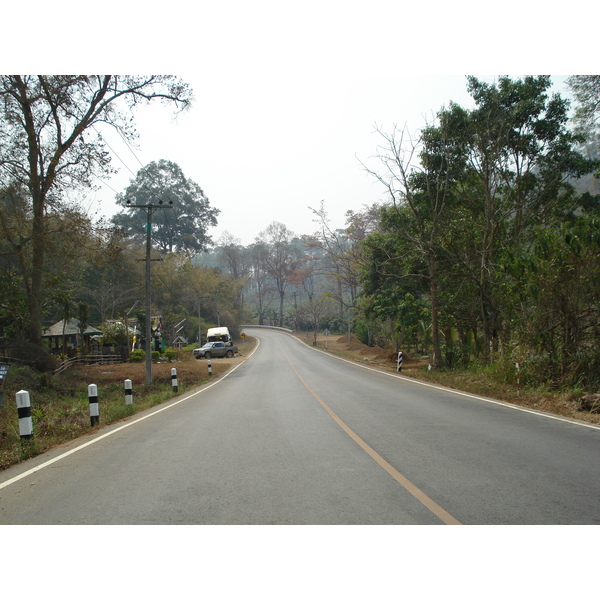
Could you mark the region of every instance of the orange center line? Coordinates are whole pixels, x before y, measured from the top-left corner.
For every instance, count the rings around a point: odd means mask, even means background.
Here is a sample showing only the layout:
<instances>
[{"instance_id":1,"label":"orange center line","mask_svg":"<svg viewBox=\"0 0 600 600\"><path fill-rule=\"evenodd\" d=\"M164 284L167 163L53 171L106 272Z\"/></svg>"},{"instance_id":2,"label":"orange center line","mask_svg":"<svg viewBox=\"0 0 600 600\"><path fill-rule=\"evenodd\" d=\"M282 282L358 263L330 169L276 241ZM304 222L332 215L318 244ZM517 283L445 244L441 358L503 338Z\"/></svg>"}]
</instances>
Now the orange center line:
<instances>
[{"instance_id":1,"label":"orange center line","mask_svg":"<svg viewBox=\"0 0 600 600\"><path fill-rule=\"evenodd\" d=\"M462 523L452 516L412 483L380 455L349 427L318 395L306 382L299 373L290 359L288 355L284 353L292 369L300 381L304 386L348 436L352 439L381 467L390 475L406 490L445 524L452 525L461 525Z\"/></svg>"}]
</instances>

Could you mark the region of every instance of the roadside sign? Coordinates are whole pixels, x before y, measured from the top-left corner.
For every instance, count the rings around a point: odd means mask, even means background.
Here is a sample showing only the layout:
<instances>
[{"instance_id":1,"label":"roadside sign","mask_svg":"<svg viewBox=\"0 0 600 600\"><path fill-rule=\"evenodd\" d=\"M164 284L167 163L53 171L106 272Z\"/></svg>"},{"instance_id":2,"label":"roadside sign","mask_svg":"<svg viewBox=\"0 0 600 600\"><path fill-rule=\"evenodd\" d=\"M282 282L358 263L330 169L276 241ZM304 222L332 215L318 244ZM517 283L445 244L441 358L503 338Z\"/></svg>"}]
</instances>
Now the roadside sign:
<instances>
[{"instance_id":1,"label":"roadside sign","mask_svg":"<svg viewBox=\"0 0 600 600\"><path fill-rule=\"evenodd\" d=\"M4 408L5 404L5 393L2 388L8 371L10 366L11 365L5 364L0 364L0 408Z\"/></svg>"},{"instance_id":2,"label":"roadside sign","mask_svg":"<svg viewBox=\"0 0 600 600\"><path fill-rule=\"evenodd\" d=\"M240 335L241 338L244 339L247 337L245 333L243 331Z\"/></svg>"}]
</instances>

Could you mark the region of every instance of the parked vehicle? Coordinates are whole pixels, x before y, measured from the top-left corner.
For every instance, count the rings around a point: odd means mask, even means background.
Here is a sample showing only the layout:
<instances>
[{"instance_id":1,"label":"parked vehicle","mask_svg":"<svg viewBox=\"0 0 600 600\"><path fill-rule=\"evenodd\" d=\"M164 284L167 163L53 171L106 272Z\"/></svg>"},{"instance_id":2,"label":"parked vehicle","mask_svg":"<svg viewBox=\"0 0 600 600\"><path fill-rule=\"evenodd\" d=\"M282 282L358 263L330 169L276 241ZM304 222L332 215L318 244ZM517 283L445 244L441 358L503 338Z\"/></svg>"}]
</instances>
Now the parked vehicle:
<instances>
[{"instance_id":1,"label":"parked vehicle","mask_svg":"<svg viewBox=\"0 0 600 600\"><path fill-rule=\"evenodd\" d=\"M209 328L207 331L207 342L223 342L227 345L232 345L232 338L227 327L217 327L215 328Z\"/></svg>"},{"instance_id":2,"label":"parked vehicle","mask_svg":"<svg viewBox=\"0 0 600 600\"><path fill-rule=\"evenodd\" d=\"M224 342L207 342L203 347L194 349L193 353L196 359L207 358L205 359L216 358L221 358L226 357L230 358L237 354L238 350L237 346L228 345Z\"/></svg>"}]
</instances>

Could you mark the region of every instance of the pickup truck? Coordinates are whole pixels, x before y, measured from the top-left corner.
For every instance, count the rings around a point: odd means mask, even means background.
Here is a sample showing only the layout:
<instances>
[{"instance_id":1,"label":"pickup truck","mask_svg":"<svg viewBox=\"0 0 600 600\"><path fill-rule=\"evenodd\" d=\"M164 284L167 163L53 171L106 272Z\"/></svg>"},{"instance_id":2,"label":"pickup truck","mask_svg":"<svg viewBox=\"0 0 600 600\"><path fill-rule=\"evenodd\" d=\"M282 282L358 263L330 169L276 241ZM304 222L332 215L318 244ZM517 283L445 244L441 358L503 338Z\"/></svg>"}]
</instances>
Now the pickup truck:
<instances>
[{"instance_id":1,"label":"pickup truck","mask_svg":"<svg viewBox=\"0 0 600 600\"><path fill-rule=\"evenodd\" d=\"M238 350L237 346L226 345L224 342L209 342L200 348L193 349L193 353L196 359L206 358L207 359L221 357L221 358L226 357L230 358L237 354Z\"/></svg>"}]
</instances>

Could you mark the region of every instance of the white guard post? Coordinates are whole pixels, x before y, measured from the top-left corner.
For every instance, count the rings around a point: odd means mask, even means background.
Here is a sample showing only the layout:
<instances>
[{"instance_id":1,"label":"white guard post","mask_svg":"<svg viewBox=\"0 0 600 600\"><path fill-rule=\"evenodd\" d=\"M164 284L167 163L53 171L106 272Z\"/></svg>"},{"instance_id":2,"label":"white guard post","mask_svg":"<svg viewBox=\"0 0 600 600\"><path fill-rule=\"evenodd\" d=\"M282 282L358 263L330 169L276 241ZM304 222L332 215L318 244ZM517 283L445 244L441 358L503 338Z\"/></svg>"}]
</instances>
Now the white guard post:
<instances>
[{"instance_id":1,"label":"white guard post","mask_svg":"<svg viewBox=\"0 0 600 600\"><path fill-rule=\"evenodd\" d=\"M33 438L33 427L31 413L31 405L29 391L22 390L16 393L16 399L18 414L20 439L29 439Z\"/></svg>"},{"instance_id":2,"label":"white guard post","mask_svg":"<svg viewBox=\"0 0 600 600\"><path fill-rule=\"evenodd\" d=\"M127 379L124 381L125 397L125 401L126 405L129 405L133 403L132 381L133 380Z\"/></svg>"},{"instance_id":3,"label":"white guard post","mask_svg":"<svg viewBox=\"0 0 600 600\"><path fill-rule=\"evenodd\" d=\"M171 371L172 388L174 392L178 392L178 387L177 372L176 368L172 368Z\"/></svg>"},{"instance_id":4,"label":"white guard post","mask_svg":"<svg viewBox=\"0 0 600 600\"><path fill-rule=\"evenodd\" d=\"M90 416L90 422L92 426L99 424L99 416L98 395L97 386L94 384L90 384L88 387L89 404Z\"/></svg>"}]
</instances>

